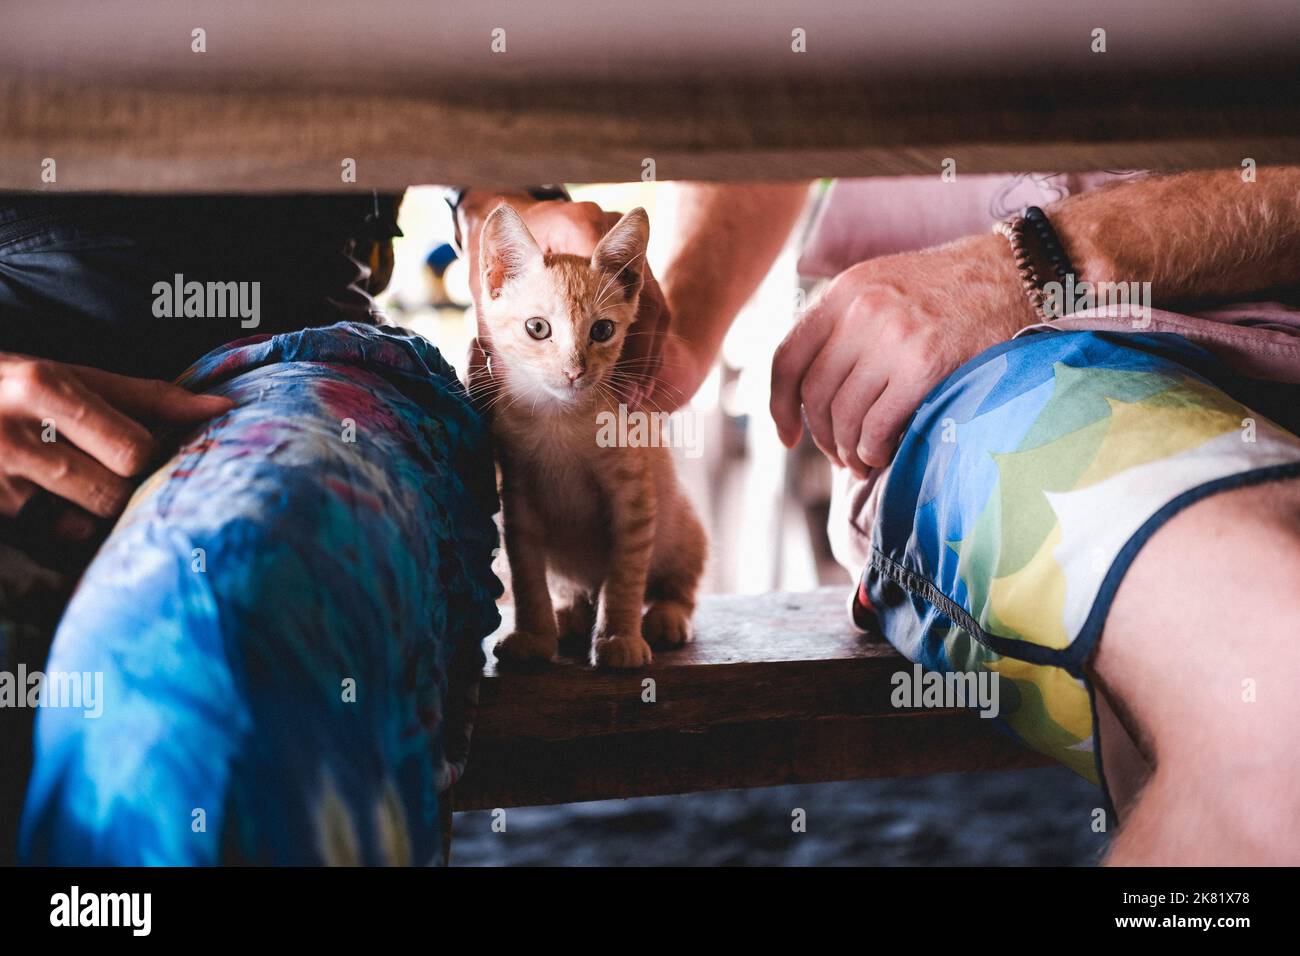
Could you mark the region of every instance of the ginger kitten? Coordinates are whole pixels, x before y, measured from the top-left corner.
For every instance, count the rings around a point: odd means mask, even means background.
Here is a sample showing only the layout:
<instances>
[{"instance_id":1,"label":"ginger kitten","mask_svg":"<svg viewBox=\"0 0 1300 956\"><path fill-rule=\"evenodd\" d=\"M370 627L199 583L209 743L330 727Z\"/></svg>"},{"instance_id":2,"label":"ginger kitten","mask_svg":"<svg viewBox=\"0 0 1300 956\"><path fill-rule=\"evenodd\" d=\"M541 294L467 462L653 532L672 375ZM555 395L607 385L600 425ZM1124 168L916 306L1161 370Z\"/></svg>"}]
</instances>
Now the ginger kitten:
<instances>
[{"instance_id":1,"label":"ginger kitten","mask_svg":"<svg viewBox=\"0 0 1300 956\"><path fill-rule=\"evenodd\" d=\"M551 660L562 636L591 641L591 662L606 667L636 668L652 661L651 645L673 647L689 641L697 586L703 569L707 544L703 529L677 483L668 447L600 447L597 443L599 413L619 411L615 384L627 373L615 367L637 309L649 223L640 207L626 214L598 244L590 260L574 255L544 254L516 211L504 203L492 212L481 233L481 318L488 337L486 365L471 376L470 388L478 401L487 396L501 475L505 543L512 576L516 629L497 644L495 655L505 666ZM557 616L548 582L549 570L561 605Z\"/></svg>"}]
</instances>

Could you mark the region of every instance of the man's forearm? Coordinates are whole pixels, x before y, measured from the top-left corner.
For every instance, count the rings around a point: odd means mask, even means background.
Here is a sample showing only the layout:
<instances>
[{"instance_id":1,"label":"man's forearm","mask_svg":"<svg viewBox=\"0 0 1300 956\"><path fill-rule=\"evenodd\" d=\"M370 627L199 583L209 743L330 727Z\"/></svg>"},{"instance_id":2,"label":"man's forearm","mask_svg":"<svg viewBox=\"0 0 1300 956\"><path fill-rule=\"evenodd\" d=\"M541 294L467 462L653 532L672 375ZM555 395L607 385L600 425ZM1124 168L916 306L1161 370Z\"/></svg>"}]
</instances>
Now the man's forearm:
<instances>
[{"instance_id":1,"label":"man's forearm","mask_svg":"<svg viewBox=\"0 0 1300 956\"><path fill-rule=\"evenodd\" d=\"M1198 171L1145 179L1073 197L1047 210L1082 279L1092 282L1150 281L1154 305L1164 306L1238 296L1300 281L1300 167L1263 167L1256 182L1244 182L1238 170Z\"/></svg>"},{"instance_id":2,"label":"man's forearm","mask_svg":"<svg viewBox=\"0 0 1300 956\"><path fill-rule=\"evenodd\" d=\"M756 290L783 247L807 200L807 182L751 185L725 185L698 183L674 183L667 192L667 220L659 225L673 236L673 247L659 282L673 317L673 330L699 365L701 375L713 361L729 327L743 305Z\"/></svg>"}]
</instances>

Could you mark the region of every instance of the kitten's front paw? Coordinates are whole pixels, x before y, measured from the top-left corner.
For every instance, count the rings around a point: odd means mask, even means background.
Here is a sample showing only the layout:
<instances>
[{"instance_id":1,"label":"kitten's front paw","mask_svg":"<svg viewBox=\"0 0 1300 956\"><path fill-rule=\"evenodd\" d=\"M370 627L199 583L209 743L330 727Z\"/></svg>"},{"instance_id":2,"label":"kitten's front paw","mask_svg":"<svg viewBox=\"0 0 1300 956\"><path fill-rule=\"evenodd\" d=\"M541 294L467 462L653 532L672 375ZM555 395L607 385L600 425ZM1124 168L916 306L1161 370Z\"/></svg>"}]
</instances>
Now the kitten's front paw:
<instances>
[{"instance_id":1,"label":"kitten's front paw","mask_svg":"<svg viewBox=\"0 0 1300 956\"><path fill-rule=\"evenodd\" d=\"M635 635L616 635L609 637L597 637L592 644L592 661L598 667L621 668L635 668L647 665L652 661L651 648L642 637Z\"/></svg>"},{"instance_id":2,"label":"kitten's front paw","mask_svg":"<svg viewBox=\"0 0 1300 956\"><path fill-rule=\"evenodd\" d=\"M494 649L494 654L499 662L506 667L521 667L549 662L553 659L558 650L556 637L547 638L524 631L514 631L498 642Z\"/></svg>"},{"instance_id":3,"label":"kitten's front paw","mask_svg":"<svg viewBox=\"0 0 1300 956\"><path fill-rule=\"evenodd\" d=\"M693 633L690 609L680 603L670 602L662 602L651 605L643 619L643 634L653 647L678 647L692 640Z\"/></svg>"}]
</instances>

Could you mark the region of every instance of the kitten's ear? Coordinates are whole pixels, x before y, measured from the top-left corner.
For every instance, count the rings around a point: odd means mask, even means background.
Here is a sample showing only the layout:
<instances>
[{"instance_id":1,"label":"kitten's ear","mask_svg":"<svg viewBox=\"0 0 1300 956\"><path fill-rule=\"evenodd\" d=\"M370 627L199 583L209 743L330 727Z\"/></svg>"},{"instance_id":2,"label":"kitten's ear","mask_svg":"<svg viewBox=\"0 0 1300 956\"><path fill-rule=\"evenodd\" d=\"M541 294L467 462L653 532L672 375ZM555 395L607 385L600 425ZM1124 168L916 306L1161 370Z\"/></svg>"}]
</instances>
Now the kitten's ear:
<instances>
[{"instance_id":1,"label":"kitten's ear","mask_svg":"<svg viewBox=\"0 0 1300 956\"><path fill-rule=\"evenodd\" d=\"M491 299L497 297L505 283L543 262L543 253L519 214L508 204L502 203L495 208L483 225L480 241L481 288Z\"/></svg>"},{"instance_id":2,"label":"kitten's ear","mask_svg":"<svg viewBox=\"0 0 1300 956\"><path fill-rule=\"evenodd\" d=\"M592 265L598 270L615 275L622 286L625 300L630 301L640 292L643 281L643 268L649 235L648 217L643 208L638 207L625 214L600 241L593 252Z\"/></svg>"}]
</instances>

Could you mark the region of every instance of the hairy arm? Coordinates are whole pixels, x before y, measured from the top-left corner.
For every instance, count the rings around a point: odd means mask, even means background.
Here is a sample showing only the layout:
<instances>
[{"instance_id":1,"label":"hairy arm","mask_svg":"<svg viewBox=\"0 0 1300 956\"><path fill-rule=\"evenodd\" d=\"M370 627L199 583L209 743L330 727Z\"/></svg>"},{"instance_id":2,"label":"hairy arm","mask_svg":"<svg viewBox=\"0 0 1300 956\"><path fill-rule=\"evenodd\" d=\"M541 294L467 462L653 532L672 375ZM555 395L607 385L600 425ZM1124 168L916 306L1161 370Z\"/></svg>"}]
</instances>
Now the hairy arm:
<instances>
[{"instance_id":1,"label":"hairy arm","mask_svg":"<svg viewBox=\"0 0 1300 956\"><path fill-rule=\"evenodd\" d=\"M773 364L772 413L783 440L792 446L807 425L816 444L831 460L861 474L887 465L912 413L931 388L967 360L1039 320L1025 299L1006 241L986 233L932 249L864 261L837 276L782 343ZM1168 307L1268 290L1300 280L1300 168L1262 168L1256 182L1243 182L1239 170L1203 171L1147 178L1072 197L1048 209L1049 216L1082 279L1092 282L1151 282L1153 304Z\"/></svg>"},{"instance_id":2,"label":"hairy arm","mask_svg":"<svg viewBox=\"0 0 1300 956\"><path fill-rule=\"evenodd\" d=\"M1047 210L1082 279L1093 281L1151 281L1153 303L1162 306L1241 295L1300 281L1300 167L1266 167L1259 170L1256 182L1243 182L1239 169L1200 171L1147 178L1072 197Z\"/></svg>"}]
</instances>

